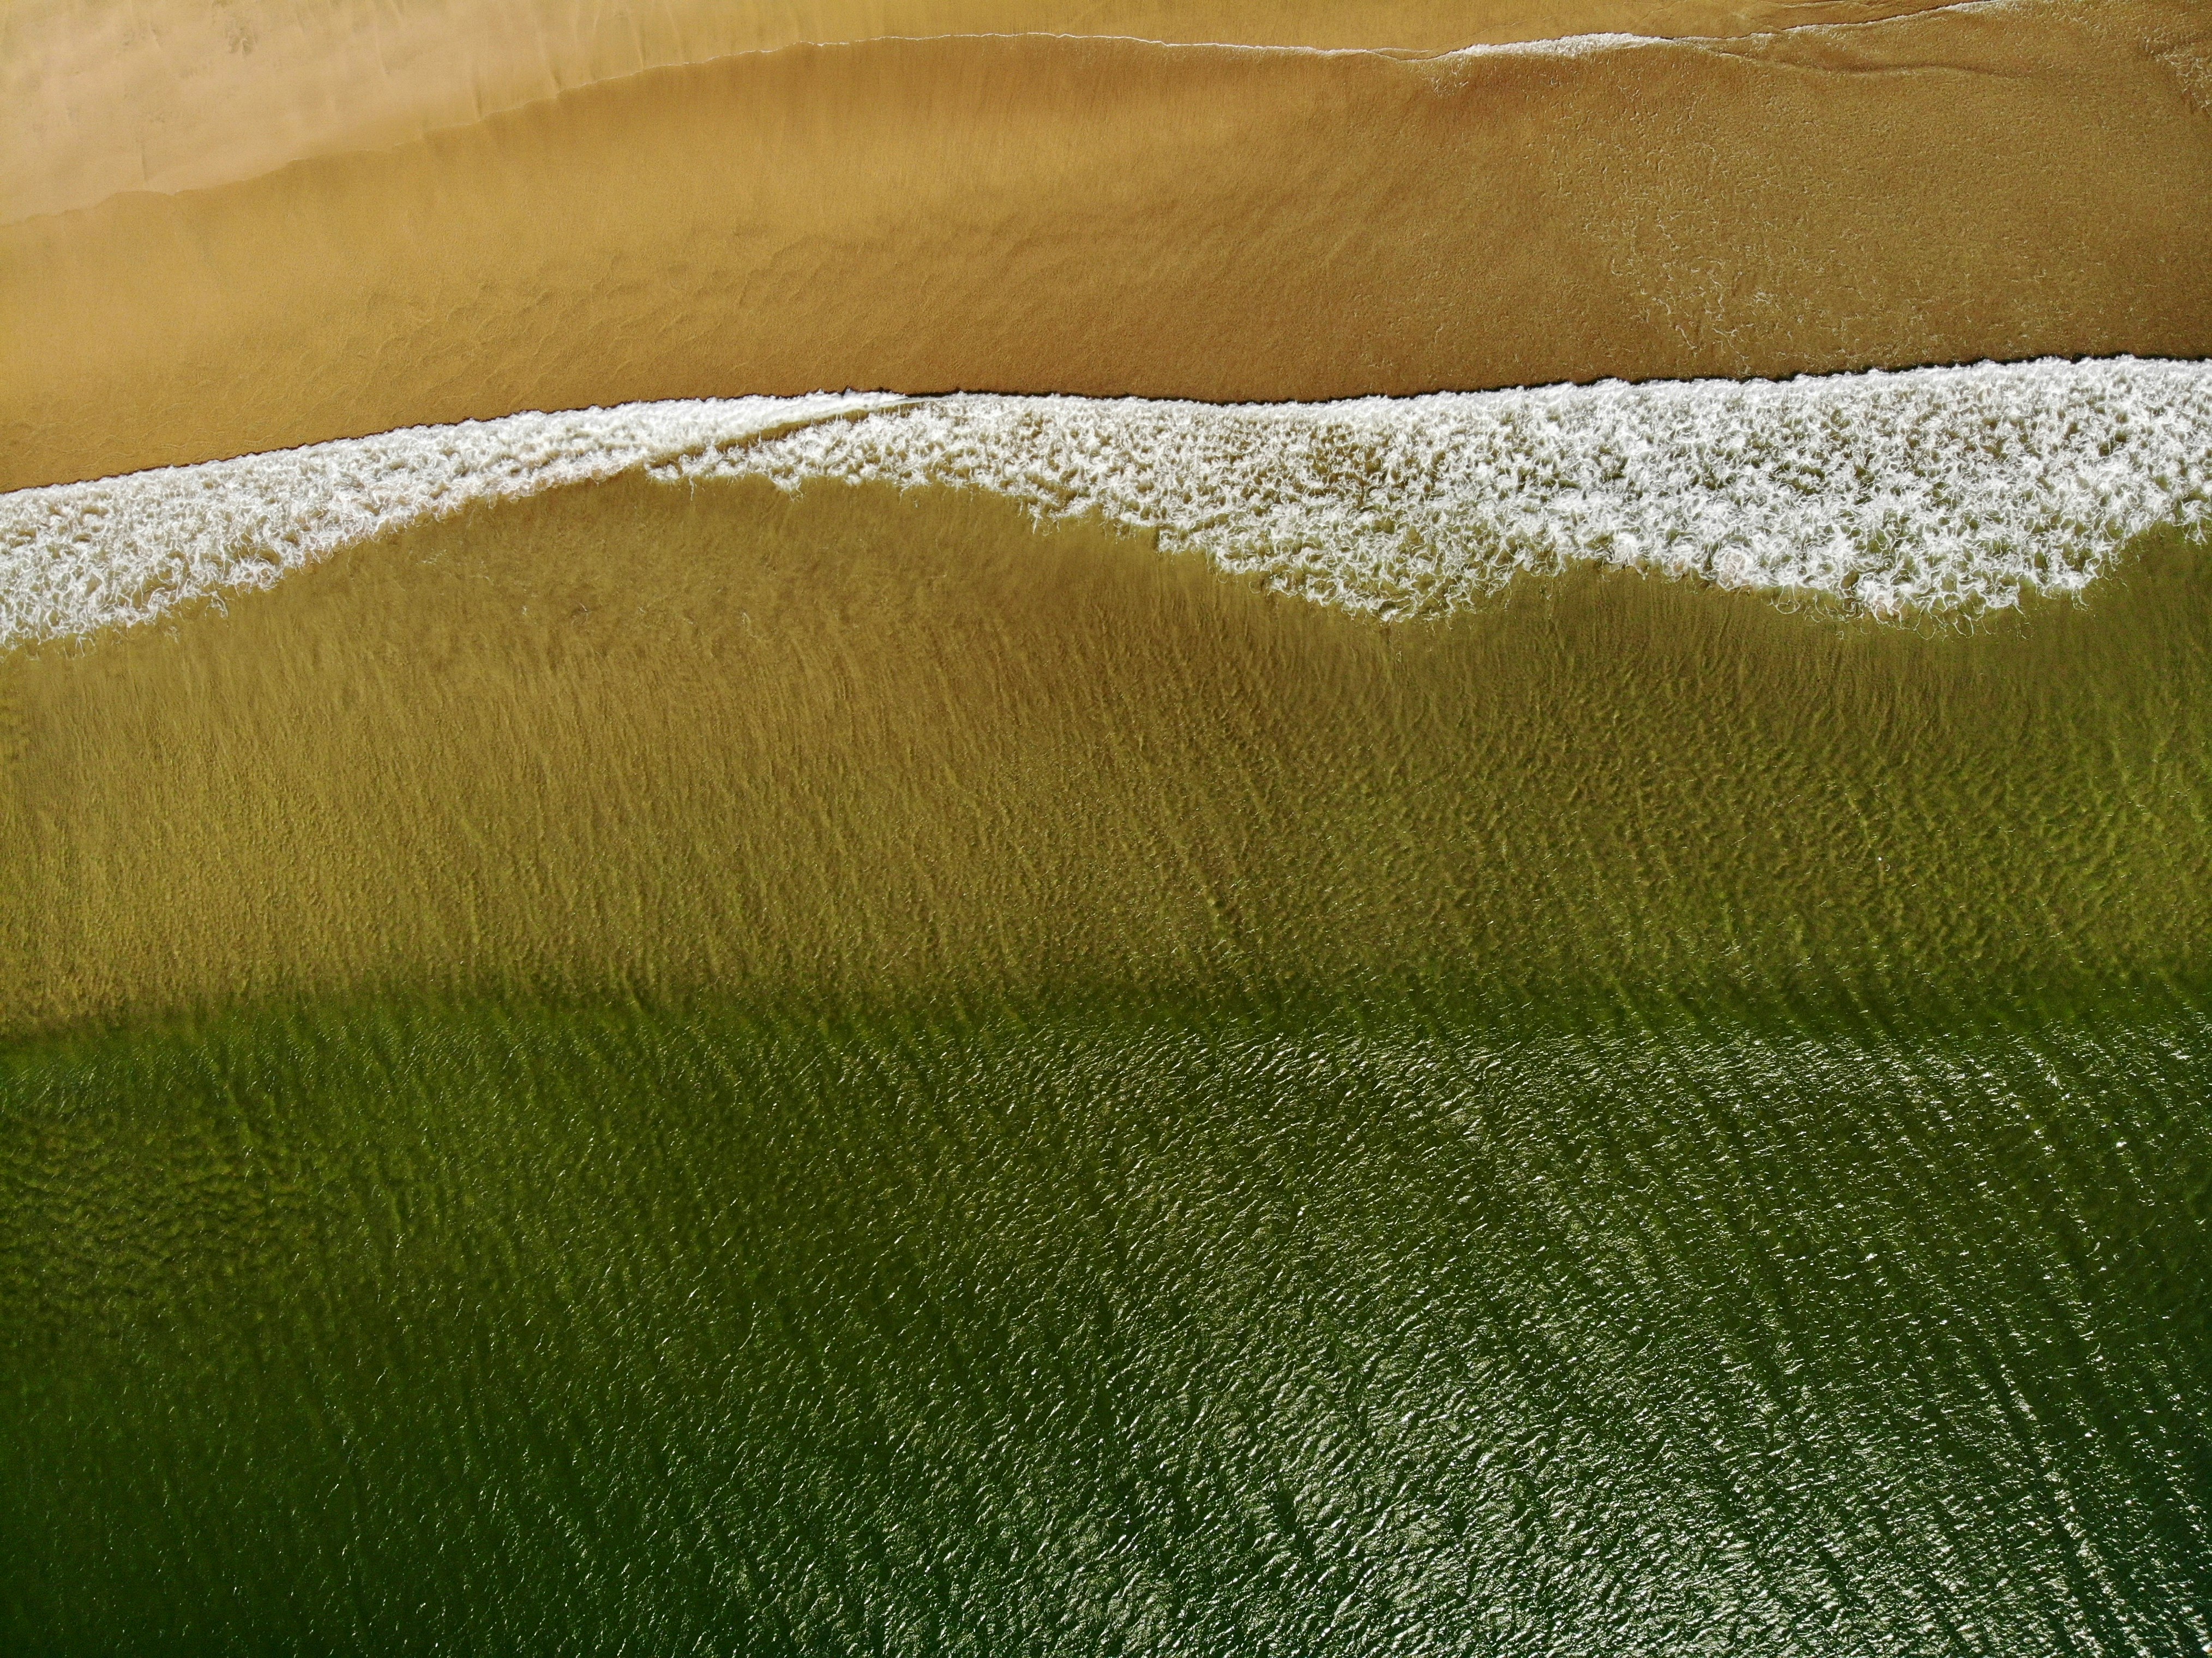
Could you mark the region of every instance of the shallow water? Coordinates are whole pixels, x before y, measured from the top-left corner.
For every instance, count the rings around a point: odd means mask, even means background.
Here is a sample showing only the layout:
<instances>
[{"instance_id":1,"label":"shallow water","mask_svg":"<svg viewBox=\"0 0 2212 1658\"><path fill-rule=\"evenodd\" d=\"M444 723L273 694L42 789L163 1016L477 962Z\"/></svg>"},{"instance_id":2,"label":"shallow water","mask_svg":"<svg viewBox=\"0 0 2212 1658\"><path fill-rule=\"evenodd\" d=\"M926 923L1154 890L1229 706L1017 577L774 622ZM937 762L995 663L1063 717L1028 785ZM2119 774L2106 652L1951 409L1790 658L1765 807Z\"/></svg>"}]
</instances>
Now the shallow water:
<instances>
[{"instance_id":1,"label":"shallow water","mask_svg":"<svg viewBox=\"0 0 2212 1658\"><path fill-rule=\"evenodd\" d=\"M1449 622L1385 627L1273 593L1093 522L1040 529L1012 504L951 492L623 479L425 525L161 624L0 659L0 1650L2187 1653L2212 1637L2212 559L2170 534L2139 541L2081 598L1917 630L1621 573L1529 581Z\"/></svg>"},{"instance_id":2,"label":"shallow water","mask_svg":"<svg viewBox=\"0 0 2212 1658\"><path fill-rule=\"evenodd\" d=\"M2172 536L2138 546L2084 598L1925 631L1798 612L1691 583L1575 572L1441 624L1382 627L1241 582L1092 523L1040 529L1014 504L963 492L820 485L789 496L759 481L683 488L632 479L554 494L416 528L167 624L0 659L9 742L0 799L0 1006L18 1027L374 985L899 996L1089 986L1299 984L1366 972L1465 971L1510 986L1790 984L2194 969L2212 918L2212 563Z\"/></svg>"}]
</instances>

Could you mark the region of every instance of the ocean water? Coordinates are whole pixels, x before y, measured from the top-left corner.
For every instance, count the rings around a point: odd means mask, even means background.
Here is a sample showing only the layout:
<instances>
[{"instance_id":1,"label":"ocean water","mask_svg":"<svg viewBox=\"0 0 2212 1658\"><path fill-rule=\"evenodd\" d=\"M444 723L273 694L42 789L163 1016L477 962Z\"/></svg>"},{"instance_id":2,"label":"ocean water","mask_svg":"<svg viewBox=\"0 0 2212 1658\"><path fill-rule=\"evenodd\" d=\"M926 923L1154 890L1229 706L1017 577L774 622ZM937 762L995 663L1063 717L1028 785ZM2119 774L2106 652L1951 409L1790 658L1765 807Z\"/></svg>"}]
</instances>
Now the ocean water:
<instances>
[{"instance_id":1,"label":"ocean water","mask_svg":"<svg viewBox=\"0 0 2212 1658\"><path fill-rule=\"evenodd\" d=\"M17 1047L0 1068L1 1629L9 1651L2187 1653L2203 1649L2212 1594L2212 1332L2207 1323L2212 1018L2201 981L1985 987L1964 1001L1708 1000L1648 993L1510 1005L1437 983L1263 1001L1092 998L876 1009L327 1002Z\"/></svg>"},{"instance_id":2,"label":"ocean water","mask_svg":"<svg viewBox=\"0 0 2212 1658\"><path fill-rule=\"evenodd\" d=\"M0 662L0 1651L2195 1653L2212 1638L2212 598L2201 367L2112 364L1272 410L999 399L715 405L540 417L0 498L11 647Z\"/></svg>"}]
</instances>

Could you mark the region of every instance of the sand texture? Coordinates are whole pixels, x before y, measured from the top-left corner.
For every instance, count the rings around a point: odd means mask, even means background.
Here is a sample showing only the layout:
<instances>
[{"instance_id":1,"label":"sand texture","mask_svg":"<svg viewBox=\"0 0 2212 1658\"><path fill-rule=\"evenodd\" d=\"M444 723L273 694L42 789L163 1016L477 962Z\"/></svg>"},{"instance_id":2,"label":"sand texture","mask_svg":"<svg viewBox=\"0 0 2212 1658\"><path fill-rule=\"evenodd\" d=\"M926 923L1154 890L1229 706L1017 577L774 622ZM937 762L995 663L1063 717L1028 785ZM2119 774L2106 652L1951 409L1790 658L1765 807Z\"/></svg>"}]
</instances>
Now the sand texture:
<instances>
[{"instance_id":1,"label":"sand texture","mask_svg":"<svg viewBox=\"0 0 2212 1658\"><path fill-rule=\"evenodd\" d=\"M2110 5L1988 4L1727 40L1587 41L1419 58L1030 37L890 39L755 53L608 81L375 153L327 156L206 191L131 195L0 228L0 487L58 482L525 409L851 386L1277 400L1620 378L1759 375L2039 355L2212 354L2212 120L2190 92L2212 28L2199 7L2124 0Z\"/></svg>"},{"instance_id":2,"label":"sand texture","mask_svg":"<svg viewBox=\"0 0 2212 1658\"><path fill-rule=\"evenodd\" d=\"M1804 24L1858 21L1929 9L1943 0L679 0L458 4L450 0L337 0L307 7L276 0L149 6L133 0L19 0L0 11L0 221L89 206L120 191L196 189L252 177L311 156L389 146L601 81L744 52L895 36L1027 33L1121 35L1167 41L1423 51L1609 31L1656 36L1728 35Z\"/></svg>"}]
</instances>

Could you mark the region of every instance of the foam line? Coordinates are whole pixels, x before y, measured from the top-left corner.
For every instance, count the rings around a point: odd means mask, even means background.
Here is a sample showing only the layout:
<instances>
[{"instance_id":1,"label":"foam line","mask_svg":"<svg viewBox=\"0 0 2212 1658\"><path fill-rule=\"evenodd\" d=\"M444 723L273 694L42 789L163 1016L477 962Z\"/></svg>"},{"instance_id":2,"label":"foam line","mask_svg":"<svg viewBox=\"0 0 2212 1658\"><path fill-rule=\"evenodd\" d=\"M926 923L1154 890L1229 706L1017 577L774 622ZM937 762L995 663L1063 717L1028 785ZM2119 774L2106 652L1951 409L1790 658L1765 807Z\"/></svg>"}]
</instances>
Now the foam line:
<instances>
[{"instance_id":1,"label":"foam line","mask_svg":"<svg viewBox=\"0 0 2212 1658\"><path fill-rule=\"evenodd\" d=\"M268 586L287 572L401 527L485 502L524 498L559 486L606 479L805 422L899 404L892 395L852 394L677 401L409 428L267 453L0 495L0 650L29 641L82 636L105 627L149 621L180 602L212 593Z\"/></svg>"},{"instance_id":2,"label":"foam line","mask_svg":"<svg viewBox=\"0 0 2212 1658\"><path fill-rule=\"evenodd\" d=\"M1753 381L1622 383L1319 404L1244 405L975 395L911 399L854 395L663 404L412 429L294 451L0 495L0 647L149 619L189 597L271 583L285 571L404 525L484 502L641 470L669 482L758 476L791 489L817 479L982 489L1017 500L1044 519L1095 514L1284 590L1385 618L1439 615L1477 600L1516 574L1585 559L1785 596L1820 593L1881 617L2003 608L2029 593L2078 592L2130 538L2158 525L2212 522L2212 364L2116 358Z\"/></svg>"},{"instance_id":3,"label":"foam line","mask_svg":"<svg viewBox=\"0 0 2212 1658\"><path fill-rule=\"evenodd\" d=\"M1305 596L1389 617L1443 613L1478 598L1516 575L1583 558L1778 593L1823 592L1879 616L2012 605L2026 592L2078 591L2129 538L2163 521L2201 525L2212 510L2212 364L2112 360L1879 373L1771 382L1654 382L1299 405L1251 406L981 397L918 402L904 410L725 453L711 450L659 469L667 477L766 476L789 488L816 477L981 487L1024 501L1045 518L1095 513Z\"/></svg>"}]
</instances>

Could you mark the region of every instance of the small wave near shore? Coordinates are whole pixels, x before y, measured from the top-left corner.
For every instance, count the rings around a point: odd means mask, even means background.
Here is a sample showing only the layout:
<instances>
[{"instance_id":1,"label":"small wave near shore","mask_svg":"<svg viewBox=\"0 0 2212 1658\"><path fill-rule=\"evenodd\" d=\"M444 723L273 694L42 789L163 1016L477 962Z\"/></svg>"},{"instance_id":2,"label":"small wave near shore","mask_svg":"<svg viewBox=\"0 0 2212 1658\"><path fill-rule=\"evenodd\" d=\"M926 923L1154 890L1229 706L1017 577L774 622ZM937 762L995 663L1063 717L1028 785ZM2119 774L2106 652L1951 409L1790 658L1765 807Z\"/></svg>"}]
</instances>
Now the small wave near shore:
<instances>
[{"instance_id":1,"label":"small wave near shore","mask_svg":"<svg viewBox=\"0 0 2212 1658\"><path fill-rule=\"evenodd\" d=\"M1623 383L1333 403L1233 405L1067 397L836 395L673 402L464 422L0 495L0 648L145 622L191 598L270 585L289 571L424 519L639 471L672 483L759 477L792 491L817 482L977 488L1024 503L1042 519L1094 515L1286 592L1388 620L1449 614L1525 574L1585 560L1786 597L1818 595L1878 617L1970 613L2084 588L2133 537L2163 524L2199 528L2212 518L2212 362L2053 361L1761 381Z\"/></svg>"}]
</instances>

